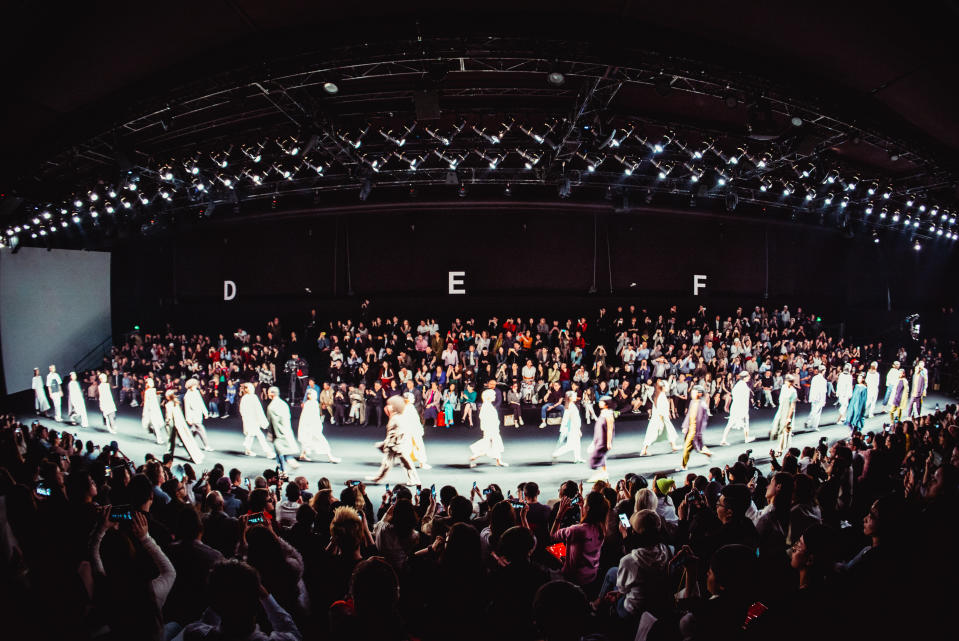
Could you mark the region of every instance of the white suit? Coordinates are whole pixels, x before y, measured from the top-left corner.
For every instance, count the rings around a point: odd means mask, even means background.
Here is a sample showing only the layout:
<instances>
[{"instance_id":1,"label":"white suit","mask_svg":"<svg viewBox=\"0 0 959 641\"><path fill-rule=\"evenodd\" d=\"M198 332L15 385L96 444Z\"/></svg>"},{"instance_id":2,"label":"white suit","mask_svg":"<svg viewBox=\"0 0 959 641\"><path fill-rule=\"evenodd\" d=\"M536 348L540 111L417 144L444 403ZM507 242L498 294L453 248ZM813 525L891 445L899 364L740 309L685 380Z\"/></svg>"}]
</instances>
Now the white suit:
<instances>
[{"instance_id":1,"label":"white suit","mask_svg":"<svg viewBox=\"0 0 959 641\"><path fill-rule=\"evenodd\" d=\"M149 433L152 429L156 437L156 441L159 445L169 438L159 401L158 393L154 387L145 388L141 423L145 431Z\"/></svg>"},{"instance_id":2,"label":"white suit","mask_svg":"<svg viewBox=\"0 0 959 641\"><path fill-rule=\"evenodd\" d=\"M70 380L68 384L68 416L82 427L88 427L88 418L83 394L78 381L74 380Z\"/></svg>"},{"instance_id":3,"label":"white suit","mask_svg":"<svg viewBox=\"0 0 959 641\"><path fill-rule=\"evenodd\" d=\"M827 385L825 378L821 373L817 373L811 380L809 398L811 404L809 417L806 422L815 430L818 430L820 425L822 412L826 403Z\"/></svg>"},{"instance_id":4,"label":"white suit","mask_svg":"<svg viewBox=\"0 0 959 641\"><path fill-rule=\"evenodd\" d=\"M262 430L266 428L269 424L260 402L254 393L246 393L240 399L239 408L244 436L244 448L246 452L250 452L254 439L258 440L264 455L268 457L273 457Z\"/></svg>"},{"instance_id":5,"label":"white suit","mask_svg":"<svg viewBox=\"0 0 959 641\"><path fill-rule=\"evenodd\" d=\"M193 431L199 438L204 448L210 450L203 421L209 414L201 394L197 388L194 387L187 390L184 396L184 413L186 421Z\"/></svg>"},{"instance_id":6,"label":"white suit","mask_svg":"<svg viewBox=\"0 0 959 641\"><path fill-rule=\"evenodd\" d=\"M878 392L880 377L877 370L870 369L867 373L865 379L867 390L866 408L865 413L869 419L875 414L875 408L878 398Z\"/></svg>"},{"instance_id":7,"label":"white suit","mask_svg":"<svg viewBox=\"0 0 959 641\"><path fill-rule=\"evenodd\" d=\"M62 420L61 408L63 395L62 384L62 380L57 372L49 372L46 378L46 386L49 392L52 406L55 414L55 418L58 422Z\"/></svg>"},{"instance_id":8,"label":"white suit","mask_svg":"<svg viewBox=\"0 0 959 641\"><path fill-rule=\"evenodd\" d=\"M112 391L109 382L101 382L98 386L98 393L99 407L108 429L112 433L116 433L115 419L117 410L115 403L112 396Z\"/></svg>"},{"instance_id":9,"label":"white suit","mask_svg":"<svg viewBox=\"0 0 959 641\"><path fill-rule=\"evenodd\" d=\"M37 375L32 378L32 388L35 393L35 410L40 413L45 413L51 408L45 392L42 376Z\"/></svg>"},{"instance_id":10,"label":"white suit","mask_svg":"<svg viewBox=\"0 0 959 641\"><path fill-rule=\"evenodd\" d=\"M839 415L838 422L842 424L845 420L848 403L852 395L853 389L853 380L851 374L844 372L839 375L836 388L836 393L839 403Z\"/></svg>"},{"instance_id":11,"label":"white suit","mask_svg":"<svg viewBox=\"0 0 959 641\"><path fill-rule=\"evenodd\" d=\"M560 428L560 433L559 442L557 447L551 455L555 459L568 452L573 452L573 463L585 462L581 455L582 422L578 408L575 403L571 403L564 411Z\"/></svg>"},{"instance_id":12,"label":"white suit","mask_svg":"<svg viewBox=\"0 0 959 641\"><path fill-rule=\"evenodd\" d=\"M730 415L724 431L722 440L725 444L728 435L731 429L742 429L747 440L749 439L749 409L750 389L747 379L740 379L734 386L731 393Z\"/></svg>"},{"instance_id":13,"label":"white suit","mask_svg":"<svg viewBox=\"0 0 959 641\"><path fill-rule=\"evenodd\" d=\"M677 434L670 420L670 412L669 403L666 391L661 391L654 402L644 441L644 448L653 444L665 428L668 439L675 450L676 448Z\"/></svg>"},{"instance_id":14,"label":"white suit","mask_svg":"<svg viewBox=\"0 0 959 641\"><path fill-rule=\"evenodd\" d=\"M479 413L480 425L484 437L470 446L473 456L477 457L485 455L496 459L500 458L505 448L500 434L499 415L494 405L495 393L492 389L485 389L482 394L482 406Z\"/></svg>"}]
</instances>

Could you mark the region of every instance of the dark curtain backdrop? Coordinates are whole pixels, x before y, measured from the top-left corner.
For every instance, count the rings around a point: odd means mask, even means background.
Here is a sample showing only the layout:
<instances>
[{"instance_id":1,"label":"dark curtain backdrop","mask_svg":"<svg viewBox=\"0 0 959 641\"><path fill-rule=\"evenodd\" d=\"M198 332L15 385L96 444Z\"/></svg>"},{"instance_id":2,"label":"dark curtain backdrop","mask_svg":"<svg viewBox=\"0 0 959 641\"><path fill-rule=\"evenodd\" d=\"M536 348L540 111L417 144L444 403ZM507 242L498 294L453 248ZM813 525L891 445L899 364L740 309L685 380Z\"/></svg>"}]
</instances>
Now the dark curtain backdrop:
<instances>
[{"instance_id":1,"label":"dark curtain backdrop","mask_svg":"<svg viewBox=\"0 0 959 641\"><path fill-rule=\"evenodd\" d=\"M894 325L905 314L956 304L952 275L956 267L955 251L945 243L934 243L917 253L904 238L874 244L865 232L851 239L833 229L757 222L701 215L648 212L581 214L541 212L454 212L434 211L386 214L364 213L280 221L264 218L225 225L208 225L175 235L143 238L113 250L113 316L116 331L169 324L185 331L260 327L272 316L296 318L315 307L325 318L356 314L361 299L372 298L374 312L445 318L461 315L593 314L600 305L632 304L657 310L672 302L688 309L702 303L716 312L729 313L738 305L801 305L834 323L845 322L853 331L866 332ZM449 296L447 291L449 270L466 271L466 296ZM238 290L235 300L223 301L223 280L234 280ZM697 298L692 296L693 274L707 275L706 287ZM589 293L594 281L594 242L596 250L595 293Z\"/></svg>"}]
</instances>

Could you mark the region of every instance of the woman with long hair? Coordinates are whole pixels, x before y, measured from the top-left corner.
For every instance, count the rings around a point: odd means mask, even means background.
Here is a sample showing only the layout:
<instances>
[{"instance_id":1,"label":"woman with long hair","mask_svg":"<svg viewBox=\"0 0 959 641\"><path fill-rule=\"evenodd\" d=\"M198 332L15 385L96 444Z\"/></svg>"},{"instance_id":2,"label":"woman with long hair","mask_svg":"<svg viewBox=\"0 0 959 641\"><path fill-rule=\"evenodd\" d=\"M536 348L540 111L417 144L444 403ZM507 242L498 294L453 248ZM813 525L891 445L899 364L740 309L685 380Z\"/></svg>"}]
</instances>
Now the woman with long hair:
<instances>
[{"instance_id":1,"label":"woman with long hair","mask_svg":"<svg viewBox=\"0 0 959 641\"><path fill-rule=\"evenodd\" d=\"M566 544L567 553L563 560L562 575L568 580L579 585L590 592L589 587L595 583L598 573L601 550L606 534L607 515L610 509L609 503L603 494L598 492L590 492L585 498L580 495L573 499L565 496L560 503L551 531L552 540ZM573 505L573 501L585 503L580 522L565 528L560 528L563 518Z\"/></svg>"}]
</instances>

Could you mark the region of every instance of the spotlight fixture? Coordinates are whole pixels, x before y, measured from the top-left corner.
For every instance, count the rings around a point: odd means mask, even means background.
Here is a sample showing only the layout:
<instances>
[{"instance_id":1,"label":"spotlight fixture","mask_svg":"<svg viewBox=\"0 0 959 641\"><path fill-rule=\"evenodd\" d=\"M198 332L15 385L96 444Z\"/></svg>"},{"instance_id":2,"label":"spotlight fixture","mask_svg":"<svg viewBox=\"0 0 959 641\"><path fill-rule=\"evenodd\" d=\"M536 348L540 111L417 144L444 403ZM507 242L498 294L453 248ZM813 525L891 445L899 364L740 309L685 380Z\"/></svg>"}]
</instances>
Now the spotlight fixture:
<instances>
[{"instance_id":1,"label":"spotlight fixture","mask_svg":"<svg viewBox=\"0 0 959 641\"><path fill-rule=\"evenodd\" d=\"M81 219L79 215L75 214L74 214L72 218L73 222L78 224L81 223Z\"/></svg>"},{"instance_id":2,"label":"spotlight fixture","mask_svg":"<svg viewBox=\"0 0 959 641\"><path fill-rule=\"evenodd\" d=\"M887 216L888 212L888 208L884 207L880 210L879 217L881 219L885 219Z\"/></svg>"},{"instance_id":3,"label":"spotlight fixture","mask_svg":"<svg viewBox=\"0 0 959 641\"><path fill-rule=\"evenodd\" d=\"M163 165L159 170L158 174L160 179L168 182L173 181L174 177L172 170L171 165Z\"/></svg>"},{"instance_id":4,"label":"spotlight fixture","mask_svg":"<svg viewBox=\"0 0 959 641\"><path fill-rule=\"evenodd\" d=\"M52 215L49 211L45 211L41 213L43 220L50 220L52 216ZM81 205L79 206L82 206L82 202Z\"/></svg>"},{"instance_id":5,"label":"spotlight fixture","mask_svg":"<svg viewBox=\"0 0 959 641\"><path fill-rule=\"evenodd\" d=\"M631 176L634 172L639 166L641 162L634 162L627 157L624 156L614 155L614 158L624 167L623 172L625 176Z\"/></svg>"},{"instance_id":6,"label":"spotlight fixture","mask_svg":"<svg viewBox=\"0 0 959 641\"><path fill-rule=\"evenodd\" d=\"M944 233L942 228L938 228L936 232L937 236L942 236L943 234Z\"/></svg>"},{"instance_id":7,"label":"spotlight fixture","mask_svg":"<svg viewBox=\"0 0 959 641\"><path fill-rule=\"evenodd\" d=\"M916 251L920 251L921 249L921 245L918 240L916 240L914 245L913 248Z\"/></svg>"},{"instance_id":8,"label":"spotlight fixture","mask_svg":"<svg viewBox=\"0 0 959 641\"><path fill-rule=\"evenodd\" d=\"M874 230L872 234L873 243L877 245L880 241L878 234L875 230Z\"/></svg>"},{"instance_id":9,"label":"spotlight fixture","mask_svg":"<svg viewBox=\"0 0 959 641\"><path fill-rule=\"evenodd\" d=\"M866 215L868 215L872 214L873 210L873 202L868 202L864 210Z\"/></svg>"},{"instance_id":10,"label":"spotlight fixture","mask_svg":"<svg viewBox=\"0 0 959 641\"><path fill-rule=\"evenodd\" d=\"M883 199L887 200L891 198L892 193L892 189L887 187L885 191L883 192L882 197Z\"/></svg>"},{"instance_id":11,"label":"spotlight fixture","mask_svg":"<svg viewBox=\"0 0 959 641\"><path fill-rule=\"evenodd\" d=\"M321 162L315 165L309 160L304 158L303 163L305 166L314 171L317 175L321 175L324 173L325 169L324 165Z\"/></svg>"},{"instance_id":12,"label":"spotlight fixture","mask_svg":"<svg viewBox=\"0 0 959 641\"><path fill-rule=\"evenodd\" d=\"M216 166L222 169L226 168L229 163L229 154L232 147L227 150L223 152L216 154L211 154L210 157Z\"/></svg>"},{"instance_id":13,"label":"spotlight fixture","mask_svg":"<svg viewBox=\"0 0 959 641\"><path fill-rule=\"evenodd\" d=\"M653 162L654 166L656 166L659 171L658 174L658 178L661 180L666 178L671 172L673 167L668 163L661 163Z\"/></svg>"},{"instance_id":14,"label":"spotlight fixture","mask_svg":"<svg viewBox=\"0 0 959 641\"><path fill-rule=\"evenodd\" d=\"M823 180L823 184L834 184L839 177L837 170L831 170L827 172Z\"/></svg>"},{"instance_id":15,"label":"spotlight fixture","mask_svg":"<svg viewBox=\"0 0 959 641\"><path fill-rule=\"evenodd\" d=\"M110 187L107 193L110 198L116 198L117 194L116 190L112 187Z\"/></svg>"},{"instance_id":16,"label":"spotlight fixture","mask_svg":"<svg viewBox=\"0 0 959 641\"><path fill-rule=\"evenodd\" d=\"M224 186L229 188L233 187L234 182L233 178L227 175L221 173L216 175L217 180L219 180Z\"/></svg>"},{"instance_id":17,"label":"spotlight fixture","mask_svg":"<svg viewBox=\"0 0 959 641\"><path fill-rule=\"evenodd\" d=\"M338 86L334 83L328 81L323 84L323 90L329 95L333 95L337 94L339 90Z\"/></svg>"},{"instance_id":18,"label":"spotlight fixture","mask_svg":"<svg viewBox=\"0 0 959 641\"><path fill-rule=\"evenodd\" d=\"M878 189L878 183L876 182L872 182L867 189L867 192L869 196L875 195Z\"/></svg>"},{"instance_id":19,"label":"spotlight fixture","mask_svg":"<svg viewBox=\"0 0 959 641\"><path fill-rule=\"evenodd\" d=\"M701 146L697 149L692 152L692 158L696 160L700 160L704 157L706 153L714 149L714 143L712 140L703 142Z\"/></svg>"},{"instance_id":20,"label":"spotlight fixture","mask_svg":"<svg viewBox=\"0 0 959 641\"><path fill-rule=\"evenodd\" d=\"M808 203L809 202L813 201L816 197L816 192L812 188L808 188L806 191L805 199Z\"/></svg>"},{"instance_id":21,"label":"spotlight fixture","mask_svg":"<svg viewBox=\"0 0 959 641\"><path fill-rule=\"evenodd\" d=\"M930 211L930 215L931 217L935 217L938 213L939 210L937 206L933 206L931 210Z\"/></svg>"},{"instance_id":22,"label":"spotlight fixture","mask_svg":"<svg viewBox=\"0 0 959 641\"><path fill-rule=\"evenodd\" d=\"M197 160L194 159L183 162L183 166L185 170L189 174L195 176L200 173L200 169Z\"/></svg>"},{"instance_id":23,"label":"spotlight fixture","mask_svg":"<svg viewBox=\"0 0 959 641\"><path fill-rule=\"evenodd\" d=\"M445 161L451 170L455 170L463 159L463 156L458 154L451 155L447 155L442 152L434 149L432 153Z\"/></svg>"},{"instance_id":24,"label":"spotlight fixture","mask_svg":"<svg viewBox=\"0 0 959 641\"><path fill-rule=\"evenodd\" d=\"M893 214L892 218L892 222L897 223L899 222L900 218L900 213L897 209ZM909 219L907 216L907 220L906 224L908 225Z\"/></svg>"},{"instance_id":25,"label":"spotlight fixture","mask_svg":"<svg viewBox=\"0 0 959 641\"><path fill-rule=\"evenodd\" d=\"M298 140L292 136L283 139L277 143L281 150L286 154L292 156L298 155L300 151L300 146Z\"/></svg>"},{"instance_id":26,"label":"spotlight fixture","mask_svg":"<svg viewBox=\"0 0 959 641\"><path fill-rule=\"evenodd\" d=\"M908 198L905 204L906 207L912 207L914 203L914 201L912 198Z\"/></svg>"},{"instance_id":27,"label":"spotlight fixture","mask_svg":"<svg viewBox=\"0 0 959 641\"><path fill-rule=\"evenodd\" d=\"M108 202L104 206L106 213L111 214L115 213L115 209L112 203Z\"/></svg>"},{"instance_id":28,"label":"spotlight fixture","mask_svg":"<svg viewBox=\"0 0 959 641\"><path fill-rule=\"evenodd\" d=\"M449 146L451 144L451 140L465 128L467 122L463 121L460 125L454 127L451 134L448 136L443 136L436 130L431 129L428 127L424 127L424 131L430 136L445 146Z\"/></svg>"},{"instance_id":29,"label":"spotlight fixture","mask_svg":"<svg viewBox=\"0 0 959 641\"><path fill-rule=\"evenodd\" d=\"M150 199L144 194L141 193L139 197L141 204L146 205L150 204Z\"/></svg>"},{"instance_id":30,"label":"spotlight fixture","mask_svg":"<svg viewBox=\"0 0 959 641\"><path fill-rule=\"evenodd\" d=\"M913 226L914 228L918 228L920 224L920 221L917 219L913 221Z\"/></svg>"},{"instance_id":31,"label":"spotlight fixture","mask_svg":"<svg viewBox=\"0 0 959 641\"><path fill-rule=\"evenodd\" d=\"M125 209L131 209L132 207L132 203L130 203L130 201L125 198L121 197L120 202L121 206Z\"/></svg>"},{"instance_id":32,"label":"spotlight fixture","mask_svg":"<svg viewBox=\"0 0 959 641\"><path fill-rule=\"evenodd\" d=\"M384 131L382 128L378 130L381 136L386 140L399 147L403 147L406 143L406 139L415 126L415 122L411 127L404 127L401 133L394 135L392 130L388 130Z\"/></svg>"},{"instance_id":33,"label":"spotlight fixture","mask_svg":"<svg viewBox=\"0 0 959 641\"><path fill-rule=\"evenodd\" d=\"M767 178L765 178L760 181L760 186L759 188L761 192L768 192L772 187L772 181Z\"/></svg>"},{"instance_id":34,"label":"spotlight fixture","mask_svg":"<svg viewBox=\"0 0 959 641\"><path fill-rule=\"evenodd\" d=\"M790 120L791 123L794 127L798 127L802 126L803 122L802 118L801 118L797 116L792 116Z\"/></svg>"},{"instance_id":35,"label":"spotlight fixture","mask_svg":"<svg viewBox=\"0 0 959 641\"><path fill-rule=\"evenodd\" d=\"M717 186L725 186L730 178L726 175L722 170L718 169L716 170L717 176Z\"/></svg>"},{"instance_id":36,"label":"spotlight fixture","mask_svg":"<svg viewBox=\"0 0 959 641\"><path fill-rule=\"evenodd\" d=\"M88 199L92 202L96 202L99 198L98 194L94 191L90 190L92 191L88 191Z\"/></svg>"},{"instance_id":37,"label":"spotlight fixture","mask_svg":"<svg viewBox=\"0 0 959 641\"><path fill-rule=\"evenodd\" d=\"M73 203L75 207L81 207L83 206L83 202L81 199L77 198L76 198Z\"/></svg>"},{"instance_id":38,"label":"spotlight fixture","mask_svg":"<svg viewBox=\"0 0 959 641\"><path fill-rule=\"evenodd\" d=\"M254 163L259 163L262 159L262 151L264 147L263 143L258 142L252 145L241 147L241 152Z\"/></svg>"},{"instance_id":39,"label":"spotlight fixture","mask_svg":"<svg viewBox=\"0 0 959 641\"><path fill-rule=\"evenodd\" d=\"M543 154L536 154L528 151L517 149L518 154L525 159L524 167L528 170L532 170L534 166L538 164Z\"/></svg>"},{"instance_id":40,"label":"spotlight fixture","mask_svg":"<svg viewBox=\"0 0 959 641\"><path fill-rule=\"evenodd\" d=\"M557 87L562 86L565 82L565 76L560 72L555 70L548 73L546 78L548 83L552 86Z\"/></svg>"},{"instance_id":41,"label":"spotlight fixture","mask_svg":"<svg viewBox=\"0 0 959 641\"><path fill-rule=\"evenodd\" d=\"M90 217L95 219L98 218L98 211L94 208L90 208L89 213Z\"/></svg>"},{"instance_id":42,"label":"spotlight fixture","mask_svg":"<svg viewBox=\"0 0 959 641\"><path fill-rule=\"evenodd\" d=\"M557 124L555 120L552 124L549 124L544 134L537 133L531 128L524 127L523 125L518 125L518 129L531 138L537 143L542 144L548 140L546 138L553 130Z\"/></svg>"},{"instance_id":43,"label":"spotlight fixture","mask_svg":"<svg viewBox=\"0 0 959 641\"><path fill-rule=\"evenodd\" d=\"M201 192L206 192L207 188L206 184L204 183L202 179L194 180L191 185L196 191ZM244 171L244 174L250 177L255 184L257 181L248 171Z\"/></svg>"},{"instance_id":44,"label":"spotlight fixture","mask_svg":"<svg viewBox=\"0 0 959 641\"><path fill-rule=\"evenodd\" d=\"M768 166L772 159L772 155L765 151L758 159L755 164L756 164L757 168L764 169Z\"/></svg>"},{"instance_id":45,"label":"spotlight fixture","mask_svg":"<svg viewBox=\"0 0 959 641\"><path fill-rule=\"evenodd\" d=\"M834 197L834 195L832 192L828 192L824 199L824 204L827 205L831 205L833 201Z\"/></svg>"},{"instance_id":46,"label":"spotlight fixture","mask_svg":"<svg viewBox=\"0 0 959 641\"><path fill-rule=\"evenodd\" d=\"M924 213L926 211L926 207L925 204L920 204L918 208L918 210L920 213Z\"/></svg>"},{"instance_id":47,"label":"spotlight fixture","mask_svg":"<svg viewBox=\"0 0 959 641\"><path fill-rule=\"evenodd\" d=\"M726 163L733 165L737 165L742 157L746 156L747 152L744 147L740 147L732 154L731 154Z\"/></svg>"},{"instance_id":48,"label":"spotlight fixture","mask_svg":"<svg viewBox=\"0 0 959 641\"><path fill-rule=\"evenodd\" d=\"M855 175L847 182L845 187L847 191L854 191L857 187L860 181L860 177L857 175Z\"/></svg>"},{"instance_id":49,"label":"spotlight fixture","mask_svg":"<svg viewBox=\"0 0 959 641\"><path fill-rule=\"evenodd\" d=\"M793 188L791 182L785 181L783 185L782 195L788 197L793 193Z\"/></svg>"},{"instance_id":50,"label":"spotlight fixture","mask_svg":"<svg viewBox=\"0 0 959 641\"><path fill-rule=\"evenodd\" d=\"M357 137L354 139L349 138L345 133L339 133L338 136L341 140L355 149L359 149L361 147L363 138L368 132L370 128L369 123L365 128L361 130Z\"/></svg>"},{"instance_id":51,"label":"spotlight fixture","mask_svg":"<svg viewBox=\"0 0 959 641\"><path fill-rule=\"evenodd\" d=\"M811 175L815 170L815 165L809 164L802 169L800 173L803 178L807 178L811 176Z\"/></svg>"},{"instance_id":52,"label":"spotlight fixture","mask_svg":"<svg viewBox=\"0 0 959 641\"><path fill-rule=\"evenodd\" d=\"M125 184L125 188L130 191L136 191L137 189L137 185L135 181L131 179Z\"/></svg>"}]
</instances>

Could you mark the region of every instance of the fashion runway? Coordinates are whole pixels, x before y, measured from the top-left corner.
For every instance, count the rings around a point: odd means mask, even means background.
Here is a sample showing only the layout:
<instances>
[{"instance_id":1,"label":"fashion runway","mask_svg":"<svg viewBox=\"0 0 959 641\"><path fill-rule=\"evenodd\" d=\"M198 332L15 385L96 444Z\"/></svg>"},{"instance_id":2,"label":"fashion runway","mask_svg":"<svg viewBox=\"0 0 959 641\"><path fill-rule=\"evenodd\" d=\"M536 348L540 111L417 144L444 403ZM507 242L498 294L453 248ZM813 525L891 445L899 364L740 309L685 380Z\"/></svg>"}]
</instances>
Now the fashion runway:
<instances>
[{"instance_id":1,"label":"fashion runway","mask_svg":"<svg viewBox=\"0 0 959 641\"><path fill-rule=\"evenodd\" d=\"M552 465L550 457L557 440L559 425L538 429L538 422L529 422L520 428L501 427L508 467L497 467L490 459L481 459L477 468L469 469L469 445L481 437L478 420L475 427L426 427L425 442L432 470L418 470L422 485L451 485L466 493L475 480L480 486L496 481L506 490L530 479L540 484L548 498L565 479L584 480L593 474L586 464L572 464L572 454ZM317 479L328 476L336 487L348 480L361 480L377 471L382 456L373 444L383 439L385 428L326 425L324 432L341 463L303 462L298 470L288 470L292 476L304 475L313 487ZM681 451L672 452L664 434L650 448L648 456L638 457L648 421L626 413L617 420L613 447L608 456L609 477L617 479L630 472L645 475L666 471L681 483ZM754 410L750 416L750 432L757 439L745 446L742 431L731 431L729 447L719 447L726 420L723 414L711 417L703 440L713 453L711 460L693 451L688 470L705 475L710 467L734 463L738 455L750 448L757 463L768 463L770 448L776 444L767 439L775 409ZM146 434L141 427L140 408L121 407L117 419L118 434L110 434L102 424L102 417L92 404L88 404L90 427L83 429L40 417L40 422L52 428L69 431L102 447L116 439L122 452L139 465L148 451L159 458L168 448L158 446L152 434ZM200 473L219 461L228 469L235 467L251 478L276 465L274 460L264 458L256 446L257 457L243 456L243 435L238 415L223 419L209 419L205 423L213 452L207 452L203 464L193 466ZM793 447L815 446L821 437L827 437L830 442L849 435L848 426L835 424L839 409L831 404L824 410L821 431L804 431L803 424L809 412L809 404L799 404ZM940 394L929 394L923 406L927 413L954 401ZM864 432L881 430L889 415L881 413L866 421ZM397 465L383 482L393 484L405 482L405 472ZM583 424L583 456L588 458L593 425ZM176 448L177 463L190 461L180 443ZM35 417L24 413L20 420L29 425ZM299 408L295 410L293 424L297 425ZM680 420L672 420L678 432Z\"/></svg>"}]
</instances>

